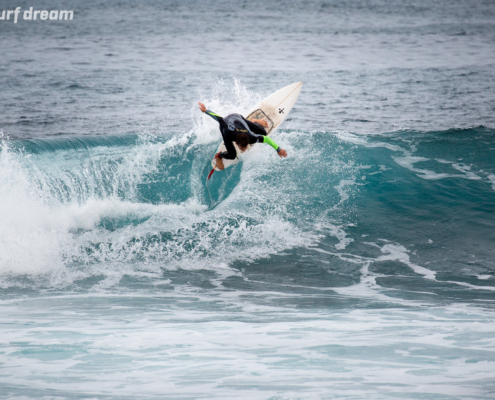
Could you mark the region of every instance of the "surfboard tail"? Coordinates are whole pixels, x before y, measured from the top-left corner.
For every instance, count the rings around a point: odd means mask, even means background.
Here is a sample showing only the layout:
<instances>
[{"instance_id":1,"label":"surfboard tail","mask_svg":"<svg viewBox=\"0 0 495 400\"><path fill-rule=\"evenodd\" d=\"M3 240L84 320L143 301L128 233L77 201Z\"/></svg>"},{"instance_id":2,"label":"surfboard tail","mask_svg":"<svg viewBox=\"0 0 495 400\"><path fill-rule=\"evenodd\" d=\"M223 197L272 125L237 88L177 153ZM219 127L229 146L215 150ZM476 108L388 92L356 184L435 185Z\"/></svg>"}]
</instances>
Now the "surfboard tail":
<instances>
[{"instance_id":1,"label":"surfboard tail","mask_svg":"<svg viewBox=\"0 0 495 400\"><path fill-rule=\"evenodd\" d=\"M210 172L207 178L207 182L208 181L215 171L214 167Z\"/></svg>"}]
</instances>

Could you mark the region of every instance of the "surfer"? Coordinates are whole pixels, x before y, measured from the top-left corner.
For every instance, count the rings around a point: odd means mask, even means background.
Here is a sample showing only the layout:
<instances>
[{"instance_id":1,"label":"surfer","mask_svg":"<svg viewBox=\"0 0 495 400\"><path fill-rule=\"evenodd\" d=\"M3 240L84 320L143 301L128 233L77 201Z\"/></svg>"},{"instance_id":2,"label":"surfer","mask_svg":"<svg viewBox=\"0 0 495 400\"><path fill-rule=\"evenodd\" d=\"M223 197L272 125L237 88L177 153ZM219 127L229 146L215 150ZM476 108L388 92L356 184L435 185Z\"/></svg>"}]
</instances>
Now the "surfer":
<instances>
[{"instance_id":1,"label":"surfer","mask_svg":"<svg viewBox=\"0 0 495 400\"><path fill-rule=\"evenodd\" d=\"M216 160L216 165L220 171L224 169L223 159L227 159L231 160L237 158L237 153L233 142L236 142L241 152L244 152L248 147L248 145L252 145L256 143L266 143L273 147L281 158L287 156L287 152L276 144L268 135L264 128L268 127L268 123L262 119L257 119L247 120L239 114L231 114L223 118L215 113L208 110L203 103L198 102L200 110L219 122L221 132L227 152L218 152L215 156Z\"/></svg>"}]
</instances>

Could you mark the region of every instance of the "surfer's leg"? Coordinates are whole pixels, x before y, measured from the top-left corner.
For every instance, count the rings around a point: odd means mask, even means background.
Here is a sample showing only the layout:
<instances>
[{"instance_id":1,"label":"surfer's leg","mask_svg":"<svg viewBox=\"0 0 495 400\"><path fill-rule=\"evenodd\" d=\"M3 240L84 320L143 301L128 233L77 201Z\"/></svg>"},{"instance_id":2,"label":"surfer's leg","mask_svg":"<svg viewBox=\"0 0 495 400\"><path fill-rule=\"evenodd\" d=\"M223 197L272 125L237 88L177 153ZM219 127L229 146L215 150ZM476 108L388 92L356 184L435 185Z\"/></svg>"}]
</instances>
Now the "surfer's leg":
<instances>
[{"instance_id":1,"label":"surfer's leg","mask_svg":"<svg viewBox=\"0 0 495 400\"><path fill-rule=\"evenodd\" d=\"M223 158L228 159L234 159L237 157L237 153L234 144L233 146L233 142L228 133L229 131L226 123L222 121L224 123L220 125L220 129L222 136L226 149L226 153L223 153Z\"/></svg>"},{"instance_id":2,"label":"surfer's leg","mask_svg":"<svg viewBox=\"0 0 495 400\"><path fill-rule=\"evenodd\" d=\"M245 120L252 132L257 135L261 135L265 136L268 134L267 133L264 127L258 122L256 122L260 120L255 120L251 121L249 120Z\"/></svg>"}]
</instances>

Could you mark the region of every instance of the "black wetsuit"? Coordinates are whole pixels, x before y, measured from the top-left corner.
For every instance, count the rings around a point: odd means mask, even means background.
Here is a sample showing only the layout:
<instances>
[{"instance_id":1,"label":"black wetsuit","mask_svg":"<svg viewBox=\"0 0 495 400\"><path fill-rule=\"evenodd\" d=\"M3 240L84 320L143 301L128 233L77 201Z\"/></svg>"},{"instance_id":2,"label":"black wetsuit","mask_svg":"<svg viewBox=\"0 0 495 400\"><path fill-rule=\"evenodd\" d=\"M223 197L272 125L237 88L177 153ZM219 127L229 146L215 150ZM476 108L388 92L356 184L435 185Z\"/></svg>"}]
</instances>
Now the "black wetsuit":
<instances>
[{"instance_id":1,"label":"black wetsuit","mask_svg":"<svg viewBox=\"0 0 495 400\"><path fill-rule=\"evenodd\" d=\"M219 154L219 157L225 159L235 159L237 155L235 147L232 143L236 141L237 134L243 133L247 135L249 139L249 144L262 143L269 143L278 153L279 148L267 134L264 128L259 124L247 120L239 114L231 114L224 118L208 110L205 113L218 121L220 125L220 129L224 142L227 151Z\"/></svg>"}]
</instances>

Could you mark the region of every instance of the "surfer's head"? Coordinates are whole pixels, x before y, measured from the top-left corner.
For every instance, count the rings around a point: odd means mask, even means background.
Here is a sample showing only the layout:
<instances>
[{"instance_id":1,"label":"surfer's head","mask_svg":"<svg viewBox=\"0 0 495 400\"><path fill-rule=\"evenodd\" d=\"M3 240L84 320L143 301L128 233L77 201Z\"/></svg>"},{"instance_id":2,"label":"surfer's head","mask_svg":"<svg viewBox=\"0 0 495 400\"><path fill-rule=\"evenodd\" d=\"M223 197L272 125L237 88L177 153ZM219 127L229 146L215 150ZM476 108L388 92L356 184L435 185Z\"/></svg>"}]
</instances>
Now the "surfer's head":
<instances>
[{"instance_id":1,"label":"surfer's head","mask_svg":"<svg viewBox=\"0 0 495 400\"><path fill-rule=\"evenodd\" d=\"M247 134L243 133L238 133L236 136L235 141L237 144L241 152L244 152L249 144L249 138Z\"/></svg>"}]
</instances>

